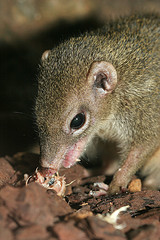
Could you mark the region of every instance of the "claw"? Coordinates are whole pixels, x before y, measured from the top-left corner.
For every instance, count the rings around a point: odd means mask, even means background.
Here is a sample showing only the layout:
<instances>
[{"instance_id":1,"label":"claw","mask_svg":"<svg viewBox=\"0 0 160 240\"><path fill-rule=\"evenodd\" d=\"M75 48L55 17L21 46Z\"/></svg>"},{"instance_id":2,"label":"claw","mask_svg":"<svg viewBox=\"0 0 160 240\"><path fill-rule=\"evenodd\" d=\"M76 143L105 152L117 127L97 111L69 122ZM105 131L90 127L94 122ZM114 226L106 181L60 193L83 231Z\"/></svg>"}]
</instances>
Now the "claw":
<instances>
[{"instance_id":1,"label":"claw","mask_svg":"<svg viewBox=\"0 0 160 240\"><path fill-rule=\"evenodd\" d=\"M101 196L106 195L107 192L109 187L108 185L102 182L96 182L98 183L94 183L95 188L97 186L101 189L97 191L92 191L92 189L89 193L90 196L98 197Z\"/></svg>"}]
</instances>

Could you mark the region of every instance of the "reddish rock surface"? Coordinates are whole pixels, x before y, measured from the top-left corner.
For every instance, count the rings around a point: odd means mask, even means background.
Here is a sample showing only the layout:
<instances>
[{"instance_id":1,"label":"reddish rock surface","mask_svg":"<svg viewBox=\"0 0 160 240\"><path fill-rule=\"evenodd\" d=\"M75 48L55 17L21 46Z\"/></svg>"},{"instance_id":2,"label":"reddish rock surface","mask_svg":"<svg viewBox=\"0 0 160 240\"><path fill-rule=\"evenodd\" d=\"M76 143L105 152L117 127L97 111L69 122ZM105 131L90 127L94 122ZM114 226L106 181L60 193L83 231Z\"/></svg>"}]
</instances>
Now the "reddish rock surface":
<instances>
[{"instance_id":1,"label":"reddish rock surface","mask_svg":"<svg viewBox=\"0 0 160 240\"><path fill-rule=\"evenodd\" d=\"M53 190L48 190L36 183L31 183L26 186L23 177L24 173L31 175L38 163L38 156L34 154L20 153L11 158L1 158L2 167L1 174L0 207L0 240L36 240L57 240L74 239L81 240L86 239L90 240L101 239L113 240L130 239L138 240L145 239L160 239L160 192L148 190L131 193L128 192L114 196L102 196L94 198L88 195L90 190L96 190L92 183L106 180L104 176L84 178L84 170L80 165L75 166L70 169L62 169L60 172L61 175L65 175L67 183L76 180L68 188L65 198L58 197ZM113 225L99 218L98 213L104 216L109 213L112 214L115 210L128 205L129 207L125 212L121 212L116 224ZM121 230L114 228L120 225L124 226Z\"/></svg>"}]
</instances>

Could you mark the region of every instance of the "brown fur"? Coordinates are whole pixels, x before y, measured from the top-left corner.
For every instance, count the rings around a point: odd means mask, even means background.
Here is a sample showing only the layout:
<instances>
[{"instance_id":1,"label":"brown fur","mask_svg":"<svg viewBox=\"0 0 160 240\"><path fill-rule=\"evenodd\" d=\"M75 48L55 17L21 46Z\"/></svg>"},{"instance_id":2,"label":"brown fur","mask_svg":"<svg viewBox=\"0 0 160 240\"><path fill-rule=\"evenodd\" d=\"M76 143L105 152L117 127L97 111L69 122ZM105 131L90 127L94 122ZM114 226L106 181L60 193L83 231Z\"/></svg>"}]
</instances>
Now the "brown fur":
<instances>
[{"instance_id":1,"label":"brown fur","mask_svg":"<svg viewBox=\"0 0 160 240\"><path fill-rule=\"evenodd\" d=\"M119 149L119 156L118 160L121 170L116 172L109 191L112 193L119 192L119 190L127 185L133 175L139 170L158 148L160 144L160 37L160 20L159 16L153 15L138 16L134 15L108 24L102 28L96 31L85 34L62 43L51 51L46 59L43 60L41 65L38 84L38 94L36 102L36 113L40 136L41 154L44 161L52 162L59 148L67 143L71 145L79 138L89 137L85 151L85 155L92 159L98 151L97 149L92 151L94 139L98 136L101 140L116 143ZM106 61L112 64L117 72L117 85L113 92L100 101L96 102L90 97L92 89L90 89L87 80L87 75L91 65L95 61ZM70 113L70 104L76 109L86 108L90 113L94 120L89 126L81 135L76 137L68 136L62 130L66 120ZM158 179L156 187L160 187L159 183L160 177ZM160 169L160 159L156 166Z\"/></svg>"}]
</instances>

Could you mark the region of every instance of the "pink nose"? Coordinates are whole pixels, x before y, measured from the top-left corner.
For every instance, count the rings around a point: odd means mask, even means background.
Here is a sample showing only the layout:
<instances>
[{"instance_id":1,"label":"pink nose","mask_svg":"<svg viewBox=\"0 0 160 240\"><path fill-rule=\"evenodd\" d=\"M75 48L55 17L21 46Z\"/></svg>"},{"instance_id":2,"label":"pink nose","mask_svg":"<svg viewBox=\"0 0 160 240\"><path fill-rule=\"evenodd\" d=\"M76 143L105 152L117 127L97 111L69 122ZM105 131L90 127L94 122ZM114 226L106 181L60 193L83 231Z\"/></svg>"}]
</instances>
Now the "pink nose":
<instances>
[{"instance_id":1,"label":"pink nose","mask_svg":"<svg viewBox=\"0 0 160 240\"><path fill-rule=\"evenodd\" d=\"M54 175L57 171L57 170L50 168L46 168L42 167L40 170L41 175L45 177Z\"/></svg>"}]
</instances>

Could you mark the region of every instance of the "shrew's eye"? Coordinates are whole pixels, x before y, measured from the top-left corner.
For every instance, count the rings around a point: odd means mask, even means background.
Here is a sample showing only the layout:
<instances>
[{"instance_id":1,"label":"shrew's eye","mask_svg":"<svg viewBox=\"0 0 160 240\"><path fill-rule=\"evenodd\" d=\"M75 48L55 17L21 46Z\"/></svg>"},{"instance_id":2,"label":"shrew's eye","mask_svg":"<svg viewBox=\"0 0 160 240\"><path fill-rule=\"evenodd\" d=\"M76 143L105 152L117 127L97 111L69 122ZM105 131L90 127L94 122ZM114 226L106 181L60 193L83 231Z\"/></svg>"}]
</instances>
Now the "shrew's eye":
<instances>
[{"instance_id":1,"label":"shrew's eye","mask_svg":"<svg viewBox=\"0 0 160 240\"><path fill-rule=\"evenodd\" d=\"M85 114L84 113L80 113L76 115L72 120L70 124L70 128L73 129L77 129L81 128L84 124L86 119L85 116Z\"/></svg>"}]
</instances>

